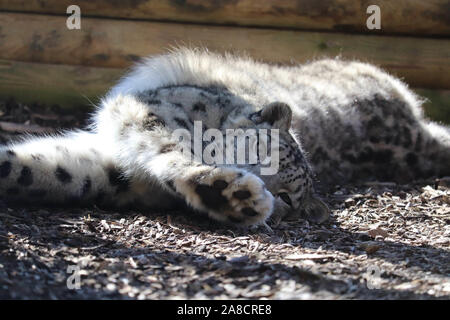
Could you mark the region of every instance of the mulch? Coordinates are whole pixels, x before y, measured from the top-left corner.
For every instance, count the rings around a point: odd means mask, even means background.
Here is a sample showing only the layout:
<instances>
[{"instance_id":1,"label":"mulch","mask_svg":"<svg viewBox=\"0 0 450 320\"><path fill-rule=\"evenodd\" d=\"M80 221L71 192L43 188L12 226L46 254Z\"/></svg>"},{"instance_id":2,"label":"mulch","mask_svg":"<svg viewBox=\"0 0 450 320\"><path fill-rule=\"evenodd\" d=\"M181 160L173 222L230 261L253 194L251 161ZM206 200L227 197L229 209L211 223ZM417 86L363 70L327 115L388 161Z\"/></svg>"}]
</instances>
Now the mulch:
<instances>
[{"instance_id":1,"label":"mulch","mask_svg":"<svg viewBox=\"0 0 450 320\"><path fill-rule=\"evenodd\" d=\"M332 219L321 226L302 220L294 221L268 222L270 228L260 227L241 229L225 227L198 214L182 212L105 211L98 208L11 207L0 201L0 299L283 299L450 299L450 179L414 181L405 186L389 182L370 183L351 186L337 186L329 193L323 196L332 209ZM17 104L13 101L0 102L0 144L26 133L84 126L86 115L61 114L54 110L44 110L39 106Z\"/></svg>"}]
</instances>

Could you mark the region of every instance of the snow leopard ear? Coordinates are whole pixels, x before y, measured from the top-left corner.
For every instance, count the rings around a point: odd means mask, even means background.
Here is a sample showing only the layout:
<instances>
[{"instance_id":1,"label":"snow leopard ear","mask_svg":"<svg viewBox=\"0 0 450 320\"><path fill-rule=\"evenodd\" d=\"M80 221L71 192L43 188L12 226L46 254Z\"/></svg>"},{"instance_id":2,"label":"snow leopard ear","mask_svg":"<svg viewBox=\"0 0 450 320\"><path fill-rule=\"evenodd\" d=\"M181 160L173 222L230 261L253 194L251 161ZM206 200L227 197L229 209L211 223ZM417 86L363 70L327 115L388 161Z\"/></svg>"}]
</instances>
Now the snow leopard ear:
<instances>
[{"instance_id":1,"label":"snow leopard ear","mask_svg":"<svg viewBox=\"0 0 450 320\"><path fill-rule=\"evenodd\" d=\"M250 118L253 122L258 123L266 122L275 128L282 130L287 130L291 127L292 113L291 108L287 104L280 102L274 102L265 106L264 108L257 112L252 114Z\"/></svg>"}]
</instances>

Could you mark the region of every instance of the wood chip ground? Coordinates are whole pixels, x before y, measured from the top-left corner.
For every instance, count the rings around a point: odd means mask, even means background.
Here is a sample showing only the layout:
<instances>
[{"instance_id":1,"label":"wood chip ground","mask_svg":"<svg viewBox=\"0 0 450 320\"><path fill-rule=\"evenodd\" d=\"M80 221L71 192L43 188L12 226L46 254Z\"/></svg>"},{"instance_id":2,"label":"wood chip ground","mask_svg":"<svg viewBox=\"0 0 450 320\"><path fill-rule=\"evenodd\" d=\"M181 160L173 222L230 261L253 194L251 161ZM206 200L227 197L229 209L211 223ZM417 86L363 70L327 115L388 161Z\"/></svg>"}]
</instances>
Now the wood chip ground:
<instances>
[{"instance_id":1,"label":"wood chip ground","mask_svg":"<svg viewBox=\"0 0 450 320\"><path fill-rule=\"evenodd\" d=\"M266 228L234 229L226 228L203 217L182 212L114 212L91 208L10 207L0 202L0 298L27 299L296 299L450 299L450 196L449 179L412 182L408 185L398 185L394 183L373 183L354 186L336 187L334 191L324 196L332 209L332 219L321 226L302 221L283 221L278 224L269 223L272 231ZM14 127L22 130L27 124L45 127L60 127L60 117L33 116L31 107L18 105L25 111L12 117L5 101L0 107L0 121L22 123ZM74 284L74 269L80 277L79 289L69 288L67 284ZM79 120L69 118L63 126L80 126ZM11 132L1 132L0 137L3 142L11 139Z\"/></svg>"}]
</instances>

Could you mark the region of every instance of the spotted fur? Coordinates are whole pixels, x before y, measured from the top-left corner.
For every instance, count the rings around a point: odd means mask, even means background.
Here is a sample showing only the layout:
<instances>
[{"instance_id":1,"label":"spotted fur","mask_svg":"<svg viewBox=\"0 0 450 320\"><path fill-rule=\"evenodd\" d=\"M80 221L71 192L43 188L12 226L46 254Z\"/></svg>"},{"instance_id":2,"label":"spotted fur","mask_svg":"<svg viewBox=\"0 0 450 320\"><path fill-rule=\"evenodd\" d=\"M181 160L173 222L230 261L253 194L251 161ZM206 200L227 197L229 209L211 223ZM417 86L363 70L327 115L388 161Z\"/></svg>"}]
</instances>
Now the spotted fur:
<instances>
[{"instance_id":1,"label":"spotted fur","mask_svg":"<svg viewBox=\"0 0 450 320\"><path fill-rule=\"evenodd\" d=\"M420 100L404 83L370 64L327 59L301 65L285 67L262 64L247 58L217 55L201 50L181 49L169 54L148 58L125 77L107 94L92 119L92 126L87 130L53 137L28 139L22 143L0 147L0 193L8 200L54 203L97 203L113 206L138 205L147 208L171 208L179 202L225 223L247 225L262 223L273 213L299 215L320 223L328 217L328 208L316 195L315 188L361 180L382 180L405 181L418 178L450 174L450 128L423 119ZM201 121L203 131L214 127L224 133L229 129L280 129L280 165L277 175L262 176L259 165L212 165L186 158L182 145L171 136L175 129L194 130L194 121Z\"/></svg>"}]
</instances>

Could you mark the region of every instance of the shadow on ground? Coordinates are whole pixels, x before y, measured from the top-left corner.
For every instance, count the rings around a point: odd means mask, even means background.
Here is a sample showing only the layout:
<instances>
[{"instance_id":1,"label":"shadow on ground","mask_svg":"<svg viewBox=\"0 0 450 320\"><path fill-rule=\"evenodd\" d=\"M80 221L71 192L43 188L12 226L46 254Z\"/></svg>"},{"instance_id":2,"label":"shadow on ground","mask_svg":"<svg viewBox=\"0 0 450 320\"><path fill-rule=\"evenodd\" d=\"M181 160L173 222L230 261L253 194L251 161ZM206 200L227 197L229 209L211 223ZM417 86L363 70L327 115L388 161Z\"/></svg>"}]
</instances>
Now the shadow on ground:
<instances>
[{"instance_id":1,"label":"shadow on ground","mask_svg":"<svg viewBox=\"0 0 450 320\"><path fill-rule=\"evenodd\" d=\"M387 191L363 193L363 188L349 194L349 199L358 194L358 200L350 207L341 200L332 202L334 217L324 225L313 225L305 221L283 222L273 228L273 232L261 228L241 230L225 228L201 216L177 212L164 213L106 212L99 209L29 208L3 208L0 213L0 298L39 299L136 299L212 298L331 299L351 298L364 299L448 299L449 263L449 251L446 242L426 236L437 227L448 231L448 220L440 220L421 211L422 215L408 216L386 210L392 201L378 198ZM418 188L389 192L391 198L402 209L417 196L423 196ZM74 273L68 271L68 266L79 266L80 290L69 290L66 282L75 283ZM370 236L374 225L383 226L388 236ZM408 233L411 225L419 231L416 240ZM370 214L372 209L377 213L375 218ZM348 218L349 213L361 219ZM437 203L429 202L430 208Z\"/></svg>"}]
</instances>

